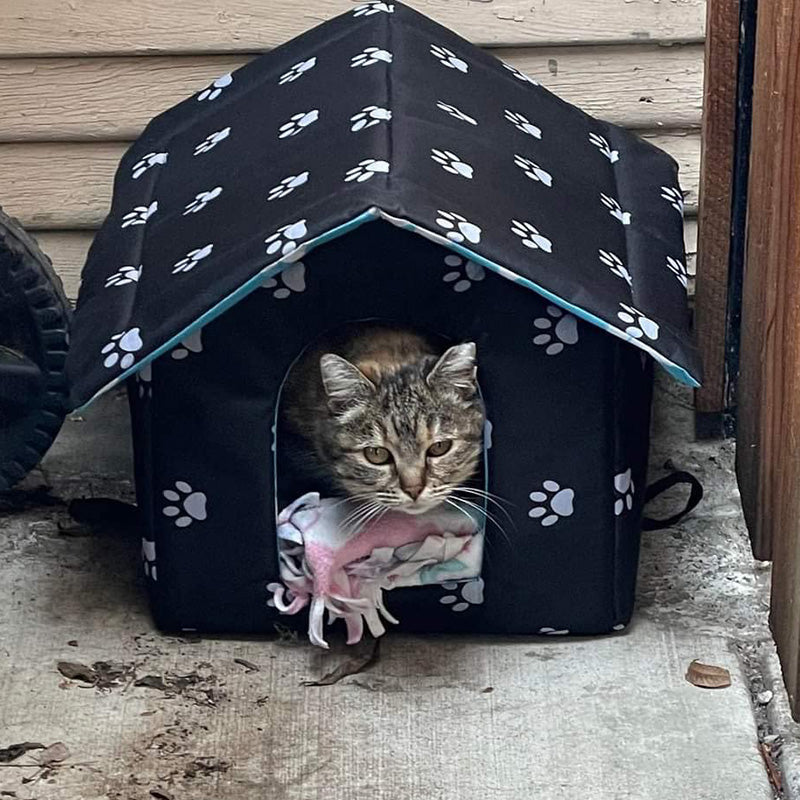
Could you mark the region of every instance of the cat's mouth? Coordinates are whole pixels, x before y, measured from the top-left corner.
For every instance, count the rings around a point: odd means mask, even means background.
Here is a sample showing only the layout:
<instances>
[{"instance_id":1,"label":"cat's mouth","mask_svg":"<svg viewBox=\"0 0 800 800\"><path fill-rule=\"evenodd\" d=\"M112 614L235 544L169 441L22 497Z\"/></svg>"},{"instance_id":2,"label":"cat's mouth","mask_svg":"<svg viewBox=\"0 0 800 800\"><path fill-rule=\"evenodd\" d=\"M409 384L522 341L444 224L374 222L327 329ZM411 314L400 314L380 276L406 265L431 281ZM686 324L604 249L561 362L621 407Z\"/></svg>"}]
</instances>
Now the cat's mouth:
<instances>
[{"instance_id":1,"label":"cat's mouth","mask_svg":"<svg viewBox=\"0 0 800 800\"><path fill-rule=\"evenodd\" d=\"M443 502L441 499L423 498L418 498L417 500L401 503L396 506L396 510L413 515L419 515L432 510Z\"/></svg>"}]
</instances>

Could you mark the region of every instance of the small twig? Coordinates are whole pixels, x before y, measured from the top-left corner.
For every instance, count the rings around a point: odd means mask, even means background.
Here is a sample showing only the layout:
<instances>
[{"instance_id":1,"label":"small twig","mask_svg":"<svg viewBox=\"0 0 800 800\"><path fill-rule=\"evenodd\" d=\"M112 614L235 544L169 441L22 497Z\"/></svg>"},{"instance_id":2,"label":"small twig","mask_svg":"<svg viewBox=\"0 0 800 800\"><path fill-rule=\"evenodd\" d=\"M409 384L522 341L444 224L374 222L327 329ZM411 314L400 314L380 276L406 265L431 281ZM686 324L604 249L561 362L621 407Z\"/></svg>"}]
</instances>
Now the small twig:
<instances>
[{"instance_id":1,"label":"small twig","mask_svg":"<svg viewBox=\"0 0 800 800\"><path fill-rule=\"evenodd\" d=\"M781 775L773 759L770 747L763 742L759 742L759 749L765 764L769 780L776 792L780 794L782 790L782 782Z\"/></svg>"}]
</instances>

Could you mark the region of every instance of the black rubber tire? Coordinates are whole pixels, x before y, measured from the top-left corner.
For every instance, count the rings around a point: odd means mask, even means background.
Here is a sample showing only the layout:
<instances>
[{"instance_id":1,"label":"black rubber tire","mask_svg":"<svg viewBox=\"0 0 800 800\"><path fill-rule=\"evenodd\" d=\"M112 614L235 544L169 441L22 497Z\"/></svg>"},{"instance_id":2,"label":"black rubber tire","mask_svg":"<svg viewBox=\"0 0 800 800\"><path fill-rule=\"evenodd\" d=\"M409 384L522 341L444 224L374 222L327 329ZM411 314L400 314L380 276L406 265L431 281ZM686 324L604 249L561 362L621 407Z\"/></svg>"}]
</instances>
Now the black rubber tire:
<instances>
[{"instance_id":1,"label":"black rubber tire","mask_svg":"<svg viewBox=\"0 0 800 800\"><path fill-rule=\"evenodd\" d=\"M0 427L8 425L0 453L0 491L8 489L21 479L38 463L49 448L59 431L68 408L68 385L65 373L65 364L68 347L71 307L49 259L17 221L4 213L0 207L0 296L5 304L0 322L0 345L20 354L39 367L41 374L41 389L20 418L15 419L13 428L0 412Z\"/></svg>"}]
</instances>

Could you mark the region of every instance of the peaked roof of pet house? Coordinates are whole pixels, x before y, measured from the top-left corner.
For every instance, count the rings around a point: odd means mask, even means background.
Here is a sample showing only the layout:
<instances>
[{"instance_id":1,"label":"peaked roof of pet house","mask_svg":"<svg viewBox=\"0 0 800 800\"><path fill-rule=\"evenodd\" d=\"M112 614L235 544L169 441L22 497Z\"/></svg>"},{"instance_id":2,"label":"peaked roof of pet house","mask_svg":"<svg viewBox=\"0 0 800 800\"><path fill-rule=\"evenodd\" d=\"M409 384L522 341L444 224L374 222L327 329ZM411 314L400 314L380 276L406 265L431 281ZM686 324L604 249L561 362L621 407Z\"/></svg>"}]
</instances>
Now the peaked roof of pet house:
<instances>
[{"instance_id":1,"label":"peaked roof of pet house","mask_svg":"<svg viewBox=\"0 0 800 800\"><path fill-rule=\"evenodd\" d=\"M383 219L436 241L650 354L679 379L696 386L700 364L688 330L681 194L673 158L624 130L593 118L547 91L527 76L400 3L367 2L256 59L155 118L123 158L117 174L111 210L93 244L83 274L69 360L73 404L81 405L128 377L314 247L371 220Z\"/></svg>"}]
</instances>

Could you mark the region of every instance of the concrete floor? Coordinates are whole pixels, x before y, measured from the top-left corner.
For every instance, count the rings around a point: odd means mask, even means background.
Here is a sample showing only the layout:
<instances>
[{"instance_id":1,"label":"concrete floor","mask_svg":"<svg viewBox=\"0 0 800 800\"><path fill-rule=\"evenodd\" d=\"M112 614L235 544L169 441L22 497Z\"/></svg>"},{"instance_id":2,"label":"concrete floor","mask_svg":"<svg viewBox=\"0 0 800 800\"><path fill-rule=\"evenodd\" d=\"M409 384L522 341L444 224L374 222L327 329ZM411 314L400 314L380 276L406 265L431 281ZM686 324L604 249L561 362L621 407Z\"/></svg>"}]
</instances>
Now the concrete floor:
<instances>
[{"instance_id":1,"label":"concrete floor","mask_svg":"<svg viewBox=\"0 0 800 800\"><path fill-rule=\"evenodd\" d=\"M788 715L767 623L769 568L752 560L743 527L732 470L732 443L691 443L691 394L660 378L654 425L653 479L667 463L695 472L706 485L706 500L695 513L672 530L644 534L636 620L623 636L577 640L416 638L387 635L374 664L329 686L305 686L353 656L342 648L326 655L290 638L278 641L188 640L161 636L152 629L137 572L138 540L125 531L74 529L61 506L43 506L33 493L32 507L0 516L0 749L16 742L65 743L70 755L47 768L37 766L35 750L0 768L0 798L86 800L250 800L371 800L536 798L542 800L764 800L774 797L762 749L788 797L800 797L800 735ZM130 496L129 457L125 444L126 403L119 397L107 400L83 420L71 420L42 469L25 482L29 490L47 482L56 496ZM734 683L727 689L701 690L684 681L685 669L693 658L729 668ZM106 689L67 680L56 670L59 659L98 666Z\"/></svg>"}]
</instances>

